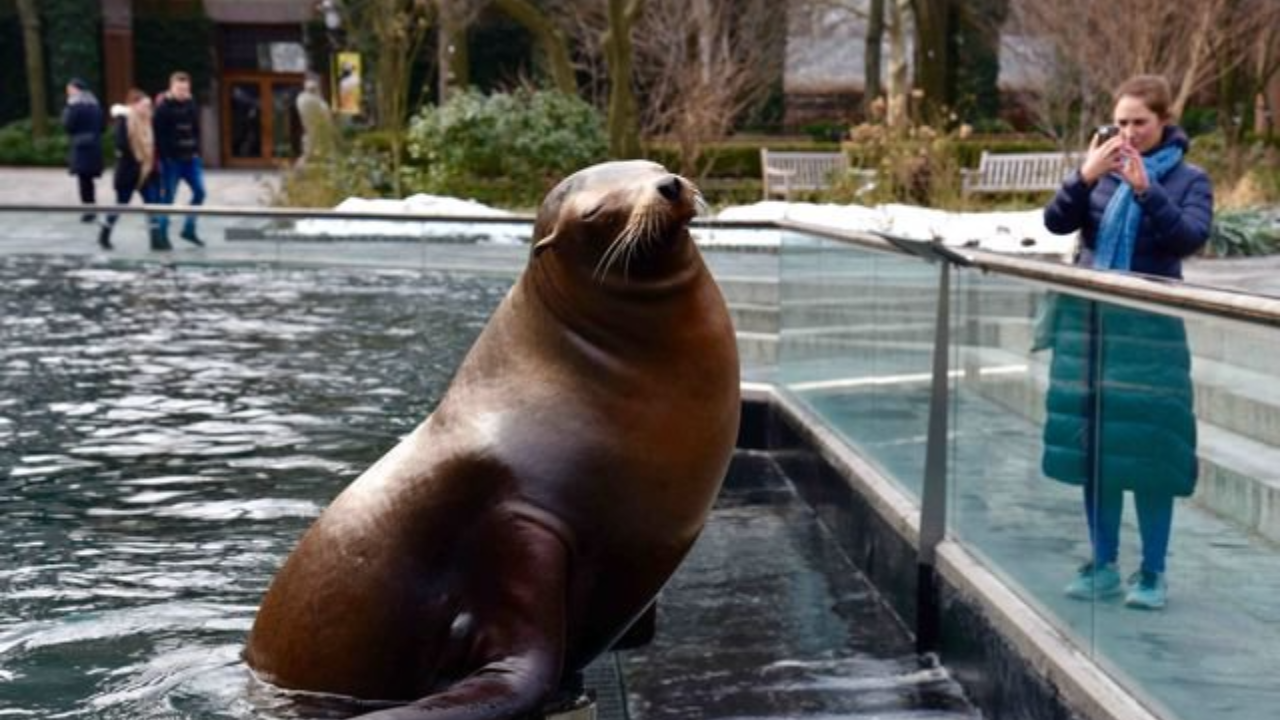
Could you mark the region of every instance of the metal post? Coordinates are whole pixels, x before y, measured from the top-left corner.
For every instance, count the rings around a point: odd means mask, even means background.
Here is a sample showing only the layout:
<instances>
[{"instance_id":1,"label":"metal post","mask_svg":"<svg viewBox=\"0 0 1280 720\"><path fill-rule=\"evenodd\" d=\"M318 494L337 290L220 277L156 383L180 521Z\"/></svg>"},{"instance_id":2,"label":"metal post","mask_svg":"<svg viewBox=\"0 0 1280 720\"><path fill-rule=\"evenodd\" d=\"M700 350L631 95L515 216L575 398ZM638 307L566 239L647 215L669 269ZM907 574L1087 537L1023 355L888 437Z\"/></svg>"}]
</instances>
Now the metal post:
<instances>
[{"instance_id":1,"label":"metal post","mask_svg":"<svg viewBox=\"0 0 1280 720\"><path fill-rule=\"evenodd\" d=\"M950 279L951 263L944 260L939 263L940 269L932 369L932 380L918 552L917 620L917 649L923 653L938 649L940 610L937 594L934 568L936 549L946 532L949 397L948 374L950 350Z\"/></svg>"}]
</instances>

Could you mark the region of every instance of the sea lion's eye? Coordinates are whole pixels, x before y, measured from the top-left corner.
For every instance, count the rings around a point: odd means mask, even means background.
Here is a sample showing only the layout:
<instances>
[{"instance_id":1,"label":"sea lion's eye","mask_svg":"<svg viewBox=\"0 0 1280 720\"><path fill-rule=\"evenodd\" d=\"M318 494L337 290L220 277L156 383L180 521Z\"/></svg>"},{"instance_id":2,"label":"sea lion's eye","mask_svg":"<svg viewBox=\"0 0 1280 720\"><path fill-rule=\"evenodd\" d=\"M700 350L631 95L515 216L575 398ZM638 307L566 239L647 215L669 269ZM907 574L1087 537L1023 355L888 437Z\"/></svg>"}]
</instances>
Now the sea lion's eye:
<instances>
[{"instance_id":1,"label":"sea lion's eye","mask_svg":"<svg viewBox=\"0 0 1280 720\"><path fill-rule=\"evenodd\" d=\"M594 206L581 215L581 219L585 221L590 221L597 217L604 207L603 203Z\"/></svg>"}]
</instances>

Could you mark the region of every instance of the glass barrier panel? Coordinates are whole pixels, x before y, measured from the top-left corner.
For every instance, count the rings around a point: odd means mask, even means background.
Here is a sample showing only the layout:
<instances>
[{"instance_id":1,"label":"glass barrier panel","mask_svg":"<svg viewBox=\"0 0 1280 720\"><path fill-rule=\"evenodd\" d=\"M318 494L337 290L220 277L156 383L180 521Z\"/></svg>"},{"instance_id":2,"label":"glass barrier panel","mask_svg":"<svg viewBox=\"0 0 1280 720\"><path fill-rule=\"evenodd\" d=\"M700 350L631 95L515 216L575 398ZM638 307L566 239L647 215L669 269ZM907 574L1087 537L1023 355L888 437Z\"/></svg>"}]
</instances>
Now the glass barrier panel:
<instances>
[{"instance_id":1,"label":"glass barrier panel","mask_svg":"<svg viewBox=\"0 0 1280 720\"><path fill-rule=\"evenodd\" d=\"M1045 334L1050 327L1039 316L1052 317L1054 304L1076 303L1076 297L1046 292L1037 286L975 271L958 271L955 276L956 298L954 317L949 483L949 530L952 535L985 559L993 569L1086 649L1091 647L1095 632L1093 595L1085 587L1074 588L1075 600L1063 594L1082 564L1089 560L1089 539L1079 478L1085 470L1073 465L1060 483L1046 476L1046 433L1061 431L1068 443L1080 443L1081 422L1045 429L1051 364L1065 357ZM1086 363L1074 358L1071 365L1059 368L1061 402L1087 403L1086 378L1077 376ZM1064 347L1080 338L1063 327L1061 334ZM1073 447L1065 451L1074 461L1083 458ZM1077 414L1084 416L1090 412L1081 406Z\"/></svg>"},{"instance_id":2,"label":"glass barrier panel","mask_svg":"<svg viewBox=\"0 0 1280 720\"><path fill-rule=\"evenodd\" d=\"M1175 717L1241 720L1272 716L1280 700L1280 613L1276 601L1280 587L1280 470L1280 330L1197 315L1174 316L1100 301L1096 303L1099 380L1099 519L1110 504L1118 510L1123 495L1117 563L1124 581L1123 593L1098 604L1095 645L1099 661L1127 677Z\"/></svg>"},{"instance_id":3,"label":"glass barrier panel","mask_svg":"<svg viewBox=\"0 0 1280 720\"><path fill-rule=\"evenodd\" d=\"M779 356L779 385L805 403L871 461L912 495L919 497L923 474L928 415L934 323L939 276L937 267L906 256L871 250L820 238L790 233L784 235L780 295L782 317Z\"/></svg>"},{"instance_id":4,"label":"glass barrier panel","mask_svg":"<svg viewBox=\"0 0 1280 720\"><path fill-rule=\"evenodd\" d=\"M1031 283L974 272L960 272L951 432L951 534L988 562L996 572L1164 718L1264 718L1280 697L1273 679L1280 673L1280 618L1272 602L1280 585L1280 524L1273 514L1280 454L1280 379L1272 359L1280 348L1280 331L1201 316L1183 316L1047 290Z\"/></svg>"},{"instance_id":5,"label":"glass barrier panel","mask_svg":"<svg viewBox=\"0 0 1280 720\"><path fill-rule=\"evenodd\" d=\"M725 227L708 224L693 227L692 234L701 250L704 259L716 280L728 306L737 336L742 381L773 383L778 363L780 314L778 295L779 291L780 231L773 229Z\"/></svg>"}]
</instances>

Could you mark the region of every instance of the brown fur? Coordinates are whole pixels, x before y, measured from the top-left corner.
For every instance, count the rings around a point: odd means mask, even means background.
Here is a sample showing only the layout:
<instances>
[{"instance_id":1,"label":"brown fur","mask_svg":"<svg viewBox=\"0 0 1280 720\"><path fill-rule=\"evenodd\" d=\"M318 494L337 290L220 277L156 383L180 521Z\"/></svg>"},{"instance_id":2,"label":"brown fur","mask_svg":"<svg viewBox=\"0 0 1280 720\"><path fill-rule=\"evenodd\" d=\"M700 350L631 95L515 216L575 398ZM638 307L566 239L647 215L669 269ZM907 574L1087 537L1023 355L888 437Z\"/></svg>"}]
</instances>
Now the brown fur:
<instances>
[{"instance_id":1,"label":"brown fur","mask_svg":"<svg viewBox=\"0 0 1280 720\"><path fill-rule=\"evenodd\" d=\"M570 177L548 196L538 216L529 266L483 330L435 412L339 496L302 539L270 588L251 632L245 657L260 677L283 687L413 703L370 716L384 718L508 718L538 709L566 675L581 669L614 642L652 601L699 534L726 471L739 423L738 365L734 334L723 300L686 229L699 200L692 186L650 162L596 165Z\"/></svg>"}]
</instances>

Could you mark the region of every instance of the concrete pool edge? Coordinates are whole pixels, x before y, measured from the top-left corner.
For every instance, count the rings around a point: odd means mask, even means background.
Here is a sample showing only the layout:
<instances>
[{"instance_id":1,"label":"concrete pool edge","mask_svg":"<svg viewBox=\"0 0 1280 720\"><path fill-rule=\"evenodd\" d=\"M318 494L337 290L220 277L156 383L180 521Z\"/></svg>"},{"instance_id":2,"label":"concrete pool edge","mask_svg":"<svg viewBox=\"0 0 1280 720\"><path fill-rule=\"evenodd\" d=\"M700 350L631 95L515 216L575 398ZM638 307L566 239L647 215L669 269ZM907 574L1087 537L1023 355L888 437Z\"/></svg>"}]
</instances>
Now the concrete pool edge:
<instances>
[{"instance_id":1,"label":"concrete pool edge","mask_svg":"<svg viewBox=\"0 0 1280 720\"><path fill-rule=\"evenodd\" d=\"M942 614L941 658L987 718L1087 718L1091 720L1159 720L1163 717L1124 687L1032 605L1012 590L969 549L949 538L938 547L939 600ZM916 553L919 508L915 500L849 446L813 412L769 383L742 383L743 426L739 445L777 453L788 475L852 561L866 575L908 625L914 626L916 617Z\"/></svg>"}]
</instances>

